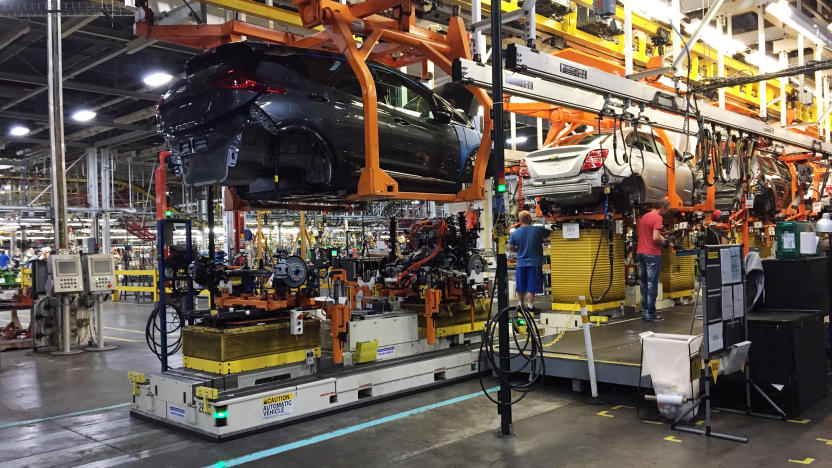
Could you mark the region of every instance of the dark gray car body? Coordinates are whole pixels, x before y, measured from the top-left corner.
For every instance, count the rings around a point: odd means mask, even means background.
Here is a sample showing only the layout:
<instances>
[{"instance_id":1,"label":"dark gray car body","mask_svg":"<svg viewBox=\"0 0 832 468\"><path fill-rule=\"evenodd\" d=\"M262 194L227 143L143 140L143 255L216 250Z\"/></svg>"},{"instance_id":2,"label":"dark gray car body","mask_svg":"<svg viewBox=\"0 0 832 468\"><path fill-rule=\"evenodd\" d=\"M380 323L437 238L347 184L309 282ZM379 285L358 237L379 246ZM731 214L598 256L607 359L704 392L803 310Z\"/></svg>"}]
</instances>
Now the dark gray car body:
<instances>
[{"instance_id":1,"label":"dark gray car body","mask_svg":"<svg viewBox=\"0 0 832 468\"><path fill-rule=\"evenodd\" d=\"M238 194L250 200L336 198L353 192L365 161L363 103L360 86L344 57L339 54L280 46L244 42L224 45L200 54L188 62L185 79L171 86L159 104L158 126L171 151L171 163L188 185L224 184L236 186ZM481 137L469 120L419 82L393 69L374 63L368 63L377 86L380 165L398 181L400 190L449 193L457 190L471 178L465 170L479 145ZM246 78L257 84L248 86Z\"/></svg>"}]
</instances>

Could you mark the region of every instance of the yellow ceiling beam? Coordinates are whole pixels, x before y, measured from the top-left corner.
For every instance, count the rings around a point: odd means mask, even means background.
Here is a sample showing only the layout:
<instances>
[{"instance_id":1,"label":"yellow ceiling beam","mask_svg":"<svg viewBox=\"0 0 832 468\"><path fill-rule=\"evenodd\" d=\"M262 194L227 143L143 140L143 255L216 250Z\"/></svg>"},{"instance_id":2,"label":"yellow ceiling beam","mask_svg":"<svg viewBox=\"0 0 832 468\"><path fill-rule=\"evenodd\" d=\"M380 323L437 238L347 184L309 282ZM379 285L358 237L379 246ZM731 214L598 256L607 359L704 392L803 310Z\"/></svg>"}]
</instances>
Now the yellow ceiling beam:
<instances>
[{"instance_id":1,"label":"yellow ceiling beam","mask_svg":"<svg viewBox=\"0 0 832 468\"><path fill-rule=\"evenodd\" d=\"M292 26L303 27L298 13L267 5L249 0L203 0L202 3L232 11L237 12L267 20L273 21Z\"/></svg>"}]
</instances>

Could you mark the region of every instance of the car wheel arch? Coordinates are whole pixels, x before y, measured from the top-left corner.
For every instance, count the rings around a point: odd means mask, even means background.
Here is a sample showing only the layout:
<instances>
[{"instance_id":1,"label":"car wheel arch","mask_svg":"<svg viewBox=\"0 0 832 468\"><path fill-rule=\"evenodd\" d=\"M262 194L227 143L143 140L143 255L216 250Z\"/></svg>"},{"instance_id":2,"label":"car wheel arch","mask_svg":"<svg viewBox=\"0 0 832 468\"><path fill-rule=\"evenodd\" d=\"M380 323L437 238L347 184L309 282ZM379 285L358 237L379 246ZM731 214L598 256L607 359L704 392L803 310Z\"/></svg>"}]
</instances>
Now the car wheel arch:
<instances>
[{"instance_id":1,"label":"car wheel arch","mask_svg":"<svg viewBox=\"0 0 832 468\"><path fill-rule=\"evenodd\" d=\"M295 122L285 122L276 125L276 130L273 134L272 141L272 146L269 152L276 158L280 152L278 147L281 136L291 132L300 132L313 138L321 147L324 153L323 155L326 159L330 167L332 180L334 180L335 173L339 166L339 162L333 146L322 132L313 126L305 122L293 121Z\"/></svg>"}]
</instances>

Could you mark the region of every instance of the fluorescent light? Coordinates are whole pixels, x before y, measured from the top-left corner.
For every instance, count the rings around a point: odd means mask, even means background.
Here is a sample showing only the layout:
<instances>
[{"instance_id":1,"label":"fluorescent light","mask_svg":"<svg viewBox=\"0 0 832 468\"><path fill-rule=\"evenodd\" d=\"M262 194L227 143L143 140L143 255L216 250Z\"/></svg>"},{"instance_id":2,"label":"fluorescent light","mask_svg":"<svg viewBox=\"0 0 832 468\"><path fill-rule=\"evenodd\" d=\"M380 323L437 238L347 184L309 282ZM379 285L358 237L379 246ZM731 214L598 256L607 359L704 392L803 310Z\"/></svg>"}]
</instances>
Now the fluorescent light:
<instances>
[{"instance_id":1,"label":"fluorescent light","mask_svg":"<svg viewBox=\"0 0 832 468\"><path fill-rule=\"evenodd\" d=\"M754 52L746 55L745 58L747 62L759 68L760 72L775 72L785 69L780 64L779 60L775 59L775 58L759 51Z\"/></svg>"},{"instance_id":2,"label":"fluorescent light","mask_svg":"<svg viewBox=\"0 0 832 468\"><path fill-rule=\"evenodd\" d=\"M828 46L832 45L832 38L825 34L813 20L799 13L790 6L787 1L782 0L766 5L766 11L798 32L816 43L822 43Z\"/></svg>"},{"instance_id":3,"label":"fluorescent light","mask_svg":"<svg viewBox=\"0 0 832 468\"><path fill-rule=\"evenodd\" d=\"M20 125L14 125L9 129L9 134L12 136L23 136L27 135L30 131L31 130L27 127Z\"/></svg>"},{"instance_id":4,"label":"fluorescent light","mask_svg":"<svg viewBox=\"0 0 832 468\"><path fill-rule=\"evenodd\" d=\"M661 20L668 23L675 20L676 24L684 16L682 12L675 9L662 0L640 0L637 5L634 5L633 11L642 16L652 19Z\"/></svg>"},{"instance_id":5,"label":"fluorescent light","mask_svg":"<svg viewBox=\"0 0 832 468\"><path fill-rule=\"evenodd\" d=\"M506 140L506 144L517 144L526 142L529 138L525 136L521 136L514 138L510 138Z\"/></svg>"},{"instance_id":6,"label":"fluorescent light","mask_svg":"<svg viewBox=\"0 0 832 468\"><path fill-rule=\"evenodd\" d=\"M81 122L86 122L91 120L96 117L96 112L88 109L80 109L75 111L72 115L73 120Z\"/></svg>"},{"instance_id":7,"label":"fluorescent light","mask_svg":"<svg viewBox=\"0 0 832 468\"><path fill-rule=\"evenodd\" d=\"M143 78L143 82L148 86L152 88L160 87L168 83L172 80L173 76L165 72L157 71L147 75Z\"/></svg>"},{"instance_id":8,"label":"fluorescent light","mask_svg":"<svg viewBox=\"0 0 832 468\"><path fill-rule=\"evenodd\" d=\"M731 38L720 32L715 28L709 25L705 25L700 33L701 40L710 46L723 52L727 55L732 55L745 50L749 47L737 39ZM691 34L696 30L701 22L700 20L695 20L684 27L685 31Z\"/></svg>"}]
</instances>

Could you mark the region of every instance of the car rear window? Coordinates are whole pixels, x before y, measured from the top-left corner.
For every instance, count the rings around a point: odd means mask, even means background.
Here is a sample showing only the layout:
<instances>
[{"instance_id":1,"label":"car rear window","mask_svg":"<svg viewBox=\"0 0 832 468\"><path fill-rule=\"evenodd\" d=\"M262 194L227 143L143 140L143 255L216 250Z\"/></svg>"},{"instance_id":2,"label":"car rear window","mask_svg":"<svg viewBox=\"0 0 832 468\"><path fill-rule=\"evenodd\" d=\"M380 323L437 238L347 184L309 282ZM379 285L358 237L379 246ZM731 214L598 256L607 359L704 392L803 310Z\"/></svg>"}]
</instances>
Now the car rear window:
<instances>
[{"instance_id":1,"label":"car rear window","mask_svg":"<svg viewBox=\"0 0 832 468\"><path fill-rule=\"evenodd\" d=\"M255 48L245 43L240 42L225 45L212 49L193 57L186 62L185 72L188 77L204 70L219 68L229 69L232 68L243 71L253 71L259 62L263 51Z\"/></svg>"},{"instance_id":2,"label":"car rear window","mask_svg":"<svg viewBox=\"0 0 832 468\"><path fill-rule=\"evenodd\" d=\"M602 140L611 135L611 132L601 132L600 134L596 132L588 132L566 137L560 141L557 146L587 145L596 144L600 144L599 140Z\"/></svg>"},{"instance_id":3,"label":"car rear window","mask_svg":"<svg viewBox=\"0 0 832 468\"><path fill-rule=\"evenodd\" d=\"M306 78L327 86L349 93L358 97L362 96L361 88L358 81L346 60L334 57L323 55L291 54L268 54L263 57L264 61L286 67Z\"/></svg>"}]
</instances>

